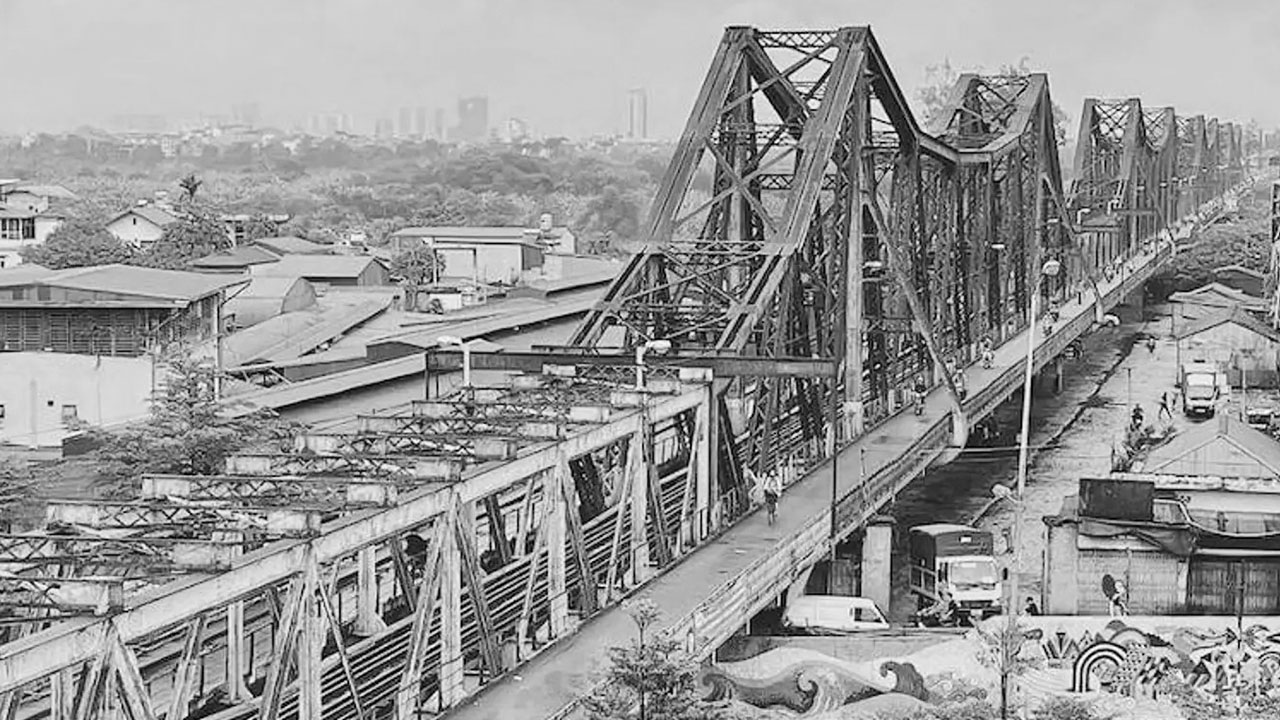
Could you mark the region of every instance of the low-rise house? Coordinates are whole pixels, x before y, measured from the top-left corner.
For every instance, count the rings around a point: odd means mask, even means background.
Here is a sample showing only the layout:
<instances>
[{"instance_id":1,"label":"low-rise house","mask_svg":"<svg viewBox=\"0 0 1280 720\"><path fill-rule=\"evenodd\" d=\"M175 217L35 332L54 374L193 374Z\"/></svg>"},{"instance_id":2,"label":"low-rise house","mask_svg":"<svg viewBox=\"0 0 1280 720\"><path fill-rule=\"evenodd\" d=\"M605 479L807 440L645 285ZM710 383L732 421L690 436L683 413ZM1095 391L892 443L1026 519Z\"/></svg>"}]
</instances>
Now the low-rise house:
<instances>
[{"instance_id":1,"label":"low-rise house","mask_svg":"<svg viewBox=\"0 0 1280 720\"><path fill-rule=\"evenodd\" d=\"M539 228L431 226L405 228L392 234L386 250L392 256L419 247L433 248L444 261L445 277L470 279L482 283L516 284L527 272L543 267L546 253L573 254L576 250L576 238L568 228L553 226L549 215L544 215Z\"/></svg>"},{"instance_id":2,"label":"low-rise house","mask_svg":"<svg viewBox=\"0 0 1280 720\"><path fill-rule=\"evenodd\" d=\"M0 205L0 269L14 267L22 263L21 250L29 246L42 244L63 222L63 218L59 215L48 212L40 212L21 209L11 209Z\"/></svg>"},{"instance_id":3,"label":"low-rise house","mask_svg":"<svg viewBox=\"0 0 1280 720\"><path fill-rule=\"evenodd\" d=\"M166 208L150 204L141 204L122 212L114 217L107 223L106 228L112 235L122 242L127 243L138 249L143 249L160 239L166 227L178 221L178 215Z\"/></svg>"},{"instance_id":4,"label":"low-rise house","mask_svg":"<svg viewBox=\"0 0 1280 720\"><path fill-rule=\"evenodd\" d=\"M388 268L379 260L370 256L342 255L284 255L277 262L252 266L250 271L254 277L293 277L304 278L319 288L334 286L364 287L390 284Z\"/></svg>"},{"instance_id":5,"label":"low-rise house","mask_svg":"<svg viewBox=\"0 0 1280 720\"><path fill-rule=\"evenodd\" d=\"M82 422L111 424L145 416L156 377L163 377L163 358L166 350L216 341L223 328L222 307L229 288L247 281L238 278L113 265L53 271L33 265L0 272L0 441L36 446L56 445Z\"/></svg>"},{"instance_id":6,"label":"low-rise house","mask_svg":"<svg viewBox=\"0 0 1280 720\"><path fill-rule=\"evenodd\" d=\"M1280 387L1277 351L1280 346L1280 332L1238 305L1222 308L1177 328L1176 337L1179 363L1197 360L1213 362L1227 371L1228 381L1233 387Z\"/></svg>"},{"instance_id":7,"label":"low-rise house","mask_svg":"<svg viewBox=\"0 0 1280 720\"><path fill-rule=\"evenodd\" d=\"M235 292L227 302L224 313L228 320L228 324L238 328L247 328L282 314L310 308L317 302L314 286L307 280L299 277L253 277L247 286Z\"/></svg>"},{"instance_id":8,"label":"low-rise house","mask_svg":"<svg viewBox=\"0 0 1280 720\"><path fill-rule=\"evenodd\" d=\"M273 214L259 216L246 214L221 215L220 219L224 225L229 239L233 245L237 245L248 240L248 230L252 221L256 218L263 219L275 225L277 230L289 221L289 215Z\"/></svg>"},{"instance_id":9,"label":"low-rise house","mask_svg":"<svg viewBox=\"0 0 1280 720\"><path fill-rule=\"evenodd\" d=\"M1152 452L1129 472L1080 480L1078 494L1066 498L1060 513L1044 518L1047 528L1044 574L1045 612L1056 615L1106 615L1113 604L1108 596L1118 581L1125 590L1122 599L1131 615L1234 614L1238 595L1243 592L1246 614L1280 614L1280 499L1280 442L1224 413L1211 422L1197 426Z\"/></svg>"},{"instance_id":10,"label":"low-rise house","mask_svg":"<svg viewBox=\"0 0 1280 720\"><path fill-rule=\"evenodd\" d=\"M1251 312L1261 313L1267 310L1264 300L1218 282L1213 282L1190 291L1176 292L1170 295L1169 302L1172 306L1175 328L1185 322L1191 322L1237 306Z\"/></svg>"},{"instance_id":11,"label":"low-rise house","mask_svg":"<svg viewBox=\"0 0 1280 720\"><path fill-rule=\"evenodd\" d=\"M0 180L0 269L13 267L21 263L21 250L25 247L44 243L52 232L62 223L63 217L52 208L52 201L74 199L75 195L61 186L32 184L17 180Z\"/></svg>"},{"instance_id":12,"label":"low-rise house","mask_svg":"<svg viewBox=\"0 0 1280 720\"><path fill-rule=\"evenodd\" d=\"M0 181L0 205L12 210L24 210L35 213L43 213L50 210L54 200L72 200L76 198L75 194L61 186L30 183L19 181Z\"/></svg>"}]
</instances>

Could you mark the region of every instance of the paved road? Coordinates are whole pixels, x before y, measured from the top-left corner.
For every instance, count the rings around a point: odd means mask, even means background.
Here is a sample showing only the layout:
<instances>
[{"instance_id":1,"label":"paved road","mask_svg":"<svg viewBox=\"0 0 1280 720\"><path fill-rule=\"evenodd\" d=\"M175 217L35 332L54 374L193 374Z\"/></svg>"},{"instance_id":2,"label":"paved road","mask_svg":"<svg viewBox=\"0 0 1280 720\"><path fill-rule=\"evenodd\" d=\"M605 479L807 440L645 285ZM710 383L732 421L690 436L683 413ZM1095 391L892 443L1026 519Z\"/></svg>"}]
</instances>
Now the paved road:
<instances>
[{"instance_id":1,"label":"paved road","mask_svg":"<svg viewBox=\"0 0 1280 720\"><path fill-rule=\"evenodd\" d=\"M824 464L786 489L779 510L778 521L771 527L762 511L746 517L715 540L688 554L683 561L649 582L639 593L655 602L666 620L673 621L692 612L717 586L728 582L771 552L781 542L810 524L818 516L830 513L830 466ZM593 686L607 662L607 649L628 643L634 634L634 627L627 613L616 606L602 611L574 634L548 648L514 672L448 714L452 720L506 720L510 718L545 718L553 715ZM864 449L867 476L901 457L905 449L929 427L943 418L950 409L944 390L936 390L929 395L923 417L909 412L899 413L849 445L839 454L838 479L841 495L853 489L858 479L859 452ZM970 396L978 393L1026 356L1027 342L1024 331L997 348L994 368L970 367L965 373ZM1062 307L1060 327L1081 313L1093 310L1074 301ZM1104 293L1121 282L1120 276L1100 287Z\"/></svg>"}]
</instances>

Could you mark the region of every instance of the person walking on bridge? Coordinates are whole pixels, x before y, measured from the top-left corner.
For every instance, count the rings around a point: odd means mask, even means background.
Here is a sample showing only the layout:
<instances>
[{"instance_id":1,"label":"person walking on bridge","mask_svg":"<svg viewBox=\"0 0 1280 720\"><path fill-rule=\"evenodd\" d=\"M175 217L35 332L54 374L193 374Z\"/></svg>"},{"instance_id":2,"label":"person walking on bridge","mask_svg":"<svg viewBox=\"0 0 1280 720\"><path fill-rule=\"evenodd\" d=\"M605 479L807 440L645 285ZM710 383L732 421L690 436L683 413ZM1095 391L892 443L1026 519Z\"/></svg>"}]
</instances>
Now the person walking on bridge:
<instances>
[{"instance_id":1,"label":"person walking on bridge","mask_svg":"<svg viewBox=\"0 0 1280 720\"><path fill-rule=\"evenodd\" d=\"M1167 416L1170 421L1172 421L1173 417L1171 410L1170 411L1168 396L1167 392L1162 392L1159 403L1158 419L1162 419Z\"/></svg>"},{"instance_id":2,"label":"person walking on bridge","mask_svg":"<svg viewBox=\"0 0 1280 720\"><path fill-rule=\"evenodd\" d=\"M763 477L762 488L764 493L768 514L768 519L769 525L773 525L776 519L778 505L782 489L780 479L778 473L774 472L769 472Z\"/></svg>"}]
</instances>

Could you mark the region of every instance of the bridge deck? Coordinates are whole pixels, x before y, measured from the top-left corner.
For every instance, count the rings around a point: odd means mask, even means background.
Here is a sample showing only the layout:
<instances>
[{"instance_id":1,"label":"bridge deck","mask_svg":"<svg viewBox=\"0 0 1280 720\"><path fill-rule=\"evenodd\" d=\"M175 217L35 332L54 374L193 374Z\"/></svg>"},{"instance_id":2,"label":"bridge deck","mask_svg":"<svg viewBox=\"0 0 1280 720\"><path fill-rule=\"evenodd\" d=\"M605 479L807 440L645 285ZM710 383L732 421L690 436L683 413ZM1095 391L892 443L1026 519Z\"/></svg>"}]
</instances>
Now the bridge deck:
<instances>
[{"instance_id":1,"label":"bridge deck","mask_svg":"<svg viewBox=\"0 0 1280 720\"><path fill-rule=\"evenodd\" d=\"M824 464L786 488L775 525L770 526L763 511L751 514L647 584L637 593L652 600L662 610L664 628L696 626L705 606L709 617L728 587L756 583L753 570L784 551L796 555L794 540L820 526L824 535L829 525L831 494L830 466ZM628 643L634 636L634 627L625 609L616 606L605 610L577 630L449 714L450 720L495 720L512 717L547 718L561 712L596 682L610 647ZM910 464L906 456L922 437L946 424L950 406L943 388L929 394L923 416L901 411L845 447L838 458L837 480L841 497L857 488L860 452L865 450L865 469L868 479L893 463ZM987 370L976 364L965 371L969 394L979 405L971 410L971 419L986 415L999 402L982 402L983 391L1000 387L1001 401L1020 385L1028 341L1023 330L996 349L994 367ZM1099 284L1108 310L1141 284L1168 257L1164 252L1139 256L1133 263L1134 271ZM1057 332L1039 343L1057 348L1090 328L1094 302L1090 290L1080 300L1063 305ZM1053 357L1037 354L1037 366ZM790 565L808 564L801 558L792 557ZM747 621L742 617L735 628Z\"/></svg>"}]
</instances>

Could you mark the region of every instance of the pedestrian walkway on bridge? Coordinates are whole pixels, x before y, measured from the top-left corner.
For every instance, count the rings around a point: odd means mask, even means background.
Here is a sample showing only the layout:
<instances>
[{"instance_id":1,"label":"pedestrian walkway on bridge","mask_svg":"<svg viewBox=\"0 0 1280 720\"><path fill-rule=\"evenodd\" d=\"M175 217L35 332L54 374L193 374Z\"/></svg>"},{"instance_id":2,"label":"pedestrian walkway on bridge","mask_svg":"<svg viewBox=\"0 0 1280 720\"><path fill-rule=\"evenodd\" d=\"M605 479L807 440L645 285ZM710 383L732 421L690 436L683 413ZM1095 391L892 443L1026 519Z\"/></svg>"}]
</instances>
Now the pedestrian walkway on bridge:
<instances>
[{"instance_id":1,"label":"pedestrian walkway on bridge","mask_svg":"<svg viewBox=\"0 0 1280 720\"><path fill-rule=\"evenodd\" d=\"M829 517L831 510L831 466L825 462L787 488L780 502L777 521L771 526L763 509L749 515L638 590L636 595L652 600L662 612L661 626L666 627L698 610L717 587L727 584L775 552L786 539L807 529L817 517ZM510 717L547 718L561 713L594 686L605 667L608 648L626 644L634 638L634 626L624 607L615 606L605 610L507 676L447 715L453 720L497 720ZM840 497L857 488L863 469L868 478L887 465L904 460L906 452L928 429L945 422L952 406L943 386L937 386L927 397L924 412L918 417L907 407L844 447L838 457L837 480ZM1028 349L1025 329L996 348L993 368L984 370L979 361L965 370L968 397L972 398L1017 366L1021 367ZM1169 256L1164 253L1148 254L1132 259L1126 272L1099 283L1099 292L1113 305L1128 292L1122 286L1142 285L1134 278L1145 279L1156 264ZM1092 289L1059 307L1060 319L1055 328L1065 328L1078 316L1095 313ZM1043 334L1043 323L1037 325L1037 334Z\"/></svg>"}]
</instances>

